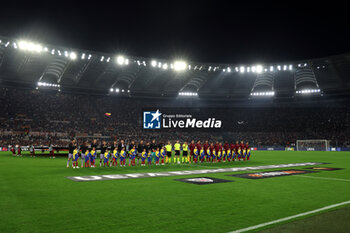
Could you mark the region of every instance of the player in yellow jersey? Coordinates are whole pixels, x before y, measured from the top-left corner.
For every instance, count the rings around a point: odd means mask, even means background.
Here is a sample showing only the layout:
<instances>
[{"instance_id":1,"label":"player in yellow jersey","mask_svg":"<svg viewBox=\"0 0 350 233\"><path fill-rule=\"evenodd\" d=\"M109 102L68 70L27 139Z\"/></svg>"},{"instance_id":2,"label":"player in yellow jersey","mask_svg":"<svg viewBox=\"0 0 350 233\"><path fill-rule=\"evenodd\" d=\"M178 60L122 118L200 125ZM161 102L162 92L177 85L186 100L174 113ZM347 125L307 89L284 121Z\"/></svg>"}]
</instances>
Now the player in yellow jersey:
<instances>
[{"instance_id":1,"label":"player in yellow jersey","mask_svg":"<svg viewBox=\"0 0 350 233\"><path fill-rule=\"evenodd\" d=\"M109 167L109 160L110 154L108 148L106 148L104 155L103 153L104 159L104 168L107 164L107 167Z\"/></svg>"},{"instance_id":2,"label":"player in yellow jersey","mask_svg":"<svg viewBox=\"0 0 350 233\"><path fill-rule=\"evenodd\" d=\"M170 141L167 142L169 143L165 146L166 152L166 163L170 163L171 162L172 150L172 146Z\"/></svg>"},{"instance_id":3,"label":"player in yellow jersey","mask_svg":"<svg viewBox=\"0 0 350 233\"><path fill-rule=\"evenodd\" d=\"M73 168L79 168L78 164L79 152L77 148L75 148L73 152Z\"/></svg>"},{"instance_id":4,"label":"player in yellow jersey","mask_svg":"<svg viewBox=\"0 0 350 233\"><path fill-rule=\"evenodd\" d=\"M180 163L180 151L181 143L180 145L179 141L178 139L174 145L175 154L174 159L174 163L176 163L176 160L179 165Z\"/></svg>"},{"instance_id":5,"label":"player in yellow jersey","mask_svg":"<svg viewBox=\"0 0 350 233\"><path fill-rule=\"evenodd\" d=\"M182 163L186 162L186 163L188 162L190 157L189 157L190 155L188 153L188 145L186 141L182 144Z\"/></svg>"},{"instance_id":6,"label":"player in yellow jersey","mask_svg":"<svg viewBox=\"0 0 350 233\"><path fill-rule=\"evenodd\" d=\"M141 166L145 166L145 163L147 155L146 149L143 149L142 153L141 154Z\"/></svg>"},{"instance_id":7,"label":"player in yellow jersey","mask_svg":"<svg viewBox=\"0 0 350 233\"><path fill-rule=\"evenodd\" d=\"M119 164L117 163L118 157L118 151L116 146L113 151L112 158L112 166L116 166Z\"/></svg>"}]
</instances>

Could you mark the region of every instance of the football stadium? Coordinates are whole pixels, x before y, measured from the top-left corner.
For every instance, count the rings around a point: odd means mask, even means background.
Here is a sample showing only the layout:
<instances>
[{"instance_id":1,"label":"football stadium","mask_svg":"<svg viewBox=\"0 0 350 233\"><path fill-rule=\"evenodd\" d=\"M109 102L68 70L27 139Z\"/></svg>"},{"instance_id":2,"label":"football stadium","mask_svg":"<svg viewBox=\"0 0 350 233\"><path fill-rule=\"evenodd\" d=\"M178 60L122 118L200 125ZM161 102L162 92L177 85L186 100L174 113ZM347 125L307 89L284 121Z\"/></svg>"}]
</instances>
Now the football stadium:
<instances>
[{"instance_id":1,"label":"football stadium","mask_svg":"<svg viewBox=\"0 0 350 233\"><path fill-rule=\"evenodd\" d=\"M241 232L350 232L350 52L345 50L341 53L277 61L249 62L204 62L184 56L152 57L147 55L137 56L127 53L77 47L41 40L40 37L0 35L0 232Z\"/></svg>"}]
</instances>

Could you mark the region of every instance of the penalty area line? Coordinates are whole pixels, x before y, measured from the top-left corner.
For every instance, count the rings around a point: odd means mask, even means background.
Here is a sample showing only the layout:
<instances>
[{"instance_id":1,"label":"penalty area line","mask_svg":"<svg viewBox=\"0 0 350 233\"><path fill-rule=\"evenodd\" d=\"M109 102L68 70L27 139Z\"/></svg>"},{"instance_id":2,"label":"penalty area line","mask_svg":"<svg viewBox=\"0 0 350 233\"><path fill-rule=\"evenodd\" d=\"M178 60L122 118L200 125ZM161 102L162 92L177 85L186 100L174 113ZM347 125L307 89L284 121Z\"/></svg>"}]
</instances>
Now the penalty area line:
<instances>
[{"instance_id":1,"label":"penalty area line","mask_svg":"<svg viewBox=\"0 0 350 233\"><path fill-rule=\"evenodd\" d=\"M316 213L320 212L334 208L341 206L350 204L350 200L348 201L347 201L331 205L327 206L321 208L306 212L279 219L272 221L264 223L249 227L233 231L229 232L230 233L236 233L245 232L258 229L266 226L282 222L286 221L300 217L305 216Z\"/></svg>"}]
</instances>

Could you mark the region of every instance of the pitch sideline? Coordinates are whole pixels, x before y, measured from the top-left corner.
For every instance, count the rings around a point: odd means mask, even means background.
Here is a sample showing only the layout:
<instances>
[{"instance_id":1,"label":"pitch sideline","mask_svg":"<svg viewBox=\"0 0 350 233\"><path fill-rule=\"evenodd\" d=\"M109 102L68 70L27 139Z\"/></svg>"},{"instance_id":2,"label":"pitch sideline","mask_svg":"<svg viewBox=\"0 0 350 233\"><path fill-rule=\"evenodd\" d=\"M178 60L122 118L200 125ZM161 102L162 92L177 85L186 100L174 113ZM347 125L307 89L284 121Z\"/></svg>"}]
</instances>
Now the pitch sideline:
<instances>
[{"instance_id":1,"label":"pitch sideline","mask_svg":"<svg viewBox=\"0 0 350 233\"><path fill-rule=\"evenodd\" d=\"M321 208L306 212L298 214L283 218L268 222L245 228L229 232L227 233L238 233L245 232L258 229L266 226L282 222L286 221L300 217L316 213L320 212L341 206L343 206L349 204L350 204L350 200L348 201L347 201L331 205L327 206Z\"/></svg>"}]
</instances>

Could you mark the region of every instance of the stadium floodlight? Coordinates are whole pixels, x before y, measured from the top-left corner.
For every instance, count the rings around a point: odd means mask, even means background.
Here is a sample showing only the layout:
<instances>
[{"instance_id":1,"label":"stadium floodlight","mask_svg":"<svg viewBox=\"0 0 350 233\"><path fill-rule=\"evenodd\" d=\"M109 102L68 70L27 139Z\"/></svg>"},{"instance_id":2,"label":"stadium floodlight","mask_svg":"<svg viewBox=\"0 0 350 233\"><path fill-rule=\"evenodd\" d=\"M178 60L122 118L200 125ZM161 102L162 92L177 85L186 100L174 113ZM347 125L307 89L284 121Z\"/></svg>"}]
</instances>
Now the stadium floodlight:
<instances>
[{"instance_id":1,"label":"stadium floodlight","mask_svg":"<svg viewBox=\"0 0 350 233\"><path fill-rule=\"evenodd\" d=\"M229 72L231 72L231 68L229 66L227 69L227 72L231 73Z\"/></svg>"},{"instance_id":2,"label":"stadium floodlight","mask_svg":"<svg viewBox=\"0 0 350 233\"><path fill-rule=\"evenodd\" d=\"M117 64L122 65L124 65L126 60L124 56L120 55L116 57L118 58L116 59L117 63Z\"/></svg>"},{"instance_id":3,"label":"stadium floodlight","mask_svg":"<svg viewBox=\"0 0 350 233\"><path fill-rule=\"evenodd\" d=\"M210 66L209 65L208 71L211 71L212 67Z\"/></svg>"},{"instance_id":4,"label":"stadium floodlight","mask_svg":"<svg viewBox=\"0 0 350 233\"><path fill-rule=\"evenodd\" d=\"M121 92L124 92L124 89L122 89Z\"/></svg>"},{"instance_id":5,"label":"stadium floodlight","mask_svg":"<svg viewBox=\"0 0 350 233\"><path fill-rule=\"evenodd\" d=\"M110 57L108 57L106 61L107 62L109 63L110 61Z\"/></svg>"},{"instance_id":6,"label":"stadium floodlight","mask_svg":"<svg viewBox=\"0 0 350 233\"><path fill-rule=\"evenodd\" d=\"M165 71L166 70L168 69L168 64L166 63L164 63L162 67Z\"/></svg>"},{"instance_id":7,"label":"stadium floodlight","mask_svg":"<svg viewBox=\"0 0 350 233\"><path fill-rule=\"evenodd\" d=\"M270 66L270 71L271 73L274 69L274 67L272 66Z\"/></svg>"},{"instance_id":8,"label":"stadium floodlight","mask_svg":"<svg viewBox=\"0 0 350 233\"><path fill-rule=\"evenodd\" d=\"M67 56L68 58L68 51L66 51L64 53L66 58Z\"/></svg>"},{"instance_id":9,"label":"stadium floodlight","mask_svg":"<svg viewBox=\"0 0 350 233\"><path fill-rule=\"evenodd\" d=\"M127 90L128 93L130 93L130 90Z\"/></svg>"},{"instance_id":10,"label":"stadium floodlight","mask_svg":"<svg viewBox=\"0 0 350 233\"><path fill-rule=\"evenodd\" d=\"M275 94L275 92L274 91L271 91L267 92L253 92L249 95L254 96L274 96Z\"/></svg>"},{"instance_id":11,"label":"stadium floodlight","mask_svg":"<svg viewBox=\"0 0 350 233\"><path fill-rule=\"evenodd\" d=\"M90 60L92 56L91 53L90 55L89 53L88 60Z\"/></svg>"},{"instance_id":12,"label":"stadium floodlight","mask_svg":"<svg viewBox=\"0 0 350 233\"><path fill-rule=\"evenodd\" d=\"M245 67L243 66L240 67L240 72L243 73L245 72Z\"/></svg>"},{"instance_id":13,"label":"stadium floodlight","mask_svg":"<svg viewBox=\"0 0 350 233\"><path fill-rule=\"evenodd\" d=\"M104 56L101 56L101 57L100 61L103 62L104 60Z\"/></svg>"},{"instance_id":14,"label":"stadium floodlight","mask_svg":"<svg viewBox=\"0 0 350 233\"><path fill-rule=\"evenodd\" d=\"M162 63L160 62L158 62L158 68L161 68L162 67Z\"/></svg>"},{"instance_id":15,"label":"stadium floodlight","mask_svg":"<svg viewBox=\"0 0 350 233\"><path fill-rule=\"evenodd\" d=\"M157 63L157 61L156 60L152 60L151 62L151 66L154 67L156 67Z\"/></svg>"},{"instance_id":16,"label":"stadium floodlight","mask_svg":"<svg viewBox=\"0 0 350 233\"><path fill-rule=\"evenodd\" d=\"M293 69L293 65L289 65L289 70L292 70Z\"/></svg>"},{"instance_id":17,"label":"stadium floodlight","mask_svg":"<svg viewBox=\"0 0 350 233\"><path fill-rule=\"evenodd\" d=\"M14 42L13 45L13 46L16 50L18 48L16 42Z\"/></svg>"},{"instance_id":18,"label":"stadium floodlight","mask_svg":"<svg viewBox=\"0 0 350 233\"><path fill-rule=\"evenodd\" d=\"M257 65L256 68L256 72L258 73L262 73L263 69L263 66L261 65Z\"/></svg>"},{"instance_id":19,"label":"stadium floodlight","mask_svg":"<svg viewBox=\"0 0 350 233\"><path fill-rule=\"evenodd\" d=\"M115 90L112 88L110 88L110 92L113 92Z\"/></svg>"},{"instance_id":20,"label":"stadium floodlight","mask_svg":"<svg viewBox=\"0 0 350 233\"><path fill-rule=\"evenodd\" d=\"M120 91L119 88L116 88L115 91L117 93L121 92Z\"/></svg>"},{"instance_id":21,"label":"stadium floodlight","mask_svg":"<svg viewBox=\"0 0 350 233\"><path fill-rule=\"evenodd\" d=\"M280 72L281 69L281 66L279 65L278 64L277 68Z\"/></svg>"},{"instance_id":22,"label":"stadium floodlight","mask_svg":"<svg viewBox=\"0 0 350 233\"><path fill-rule=\"evenodd\" d=\"M75 52L71 52L70 54L70 58L71 60L75 60L77 57L76 53Z\"/></svg>"},{"instance_id":23,"label":"stadium floodlight","mask_svg":"<svg viewBox=\"0 0 350 233\"><path fill-rule=\"evenodd\" d=\"M178 60L180 61L175 61L174 64L174 70L177 71L184 71L186 69L187 65L185 61L182 61Z\"/></svg>"},{"instance_id":24,"label":"stadium floodlight","mask_svg":"<svg viewBox=\"0 0 350 233\"><path fill-rule=\"evenodd\" d=\"M284 65L283 68L284 71L288 70L287 69L287 65Z\"/></svg>"}]
</instances>

